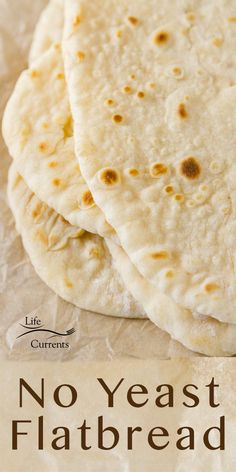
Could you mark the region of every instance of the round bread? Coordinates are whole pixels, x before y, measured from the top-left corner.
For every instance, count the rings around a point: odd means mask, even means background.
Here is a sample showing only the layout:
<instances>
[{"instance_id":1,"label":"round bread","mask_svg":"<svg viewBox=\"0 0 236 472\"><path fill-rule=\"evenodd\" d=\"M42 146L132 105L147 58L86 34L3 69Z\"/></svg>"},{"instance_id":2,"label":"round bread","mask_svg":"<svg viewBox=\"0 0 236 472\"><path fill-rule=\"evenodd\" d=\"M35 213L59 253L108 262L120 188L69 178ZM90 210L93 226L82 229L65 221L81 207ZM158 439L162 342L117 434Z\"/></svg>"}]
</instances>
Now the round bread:
<instances>
[{"instance_id":1,"label":"round bread","mask_svg":"<svg viewBox=\"0 0 236 472\"><path fill-rule=\"evenodd\" d=\"M111 0L67 0L65 4L64 58L73 117L77 157L83 174L95 200L116 232L123 248L141 273L161 292L170 295L173 300L198 314L213 316L225 322L236 323L236 281L235 277L236 237L235 189L236 175L236 114L235 57L236 21L234 3L221 0L192 1L190 10L186 2L165 0L140 0L121 1Z\"/></svg>"},{"instance_id":2,"label":"round bread","mask_svg":"<svg viewBox=\"0 0 236 472\"><path fill-rule=\"evenodd\" d=\"M84 231L77 227L71 225L53 210L35 196L29 189L13 164L9 171L8 194L10 206L16 221L17 229L21 236L25 248L37 273L46 284L64 299L83 309L107 315L123 317L140 318L146 317L142 308L132 297L126 289L122 280L113 265L112 258L102 238Z\"/></svg>"}]
</instances>

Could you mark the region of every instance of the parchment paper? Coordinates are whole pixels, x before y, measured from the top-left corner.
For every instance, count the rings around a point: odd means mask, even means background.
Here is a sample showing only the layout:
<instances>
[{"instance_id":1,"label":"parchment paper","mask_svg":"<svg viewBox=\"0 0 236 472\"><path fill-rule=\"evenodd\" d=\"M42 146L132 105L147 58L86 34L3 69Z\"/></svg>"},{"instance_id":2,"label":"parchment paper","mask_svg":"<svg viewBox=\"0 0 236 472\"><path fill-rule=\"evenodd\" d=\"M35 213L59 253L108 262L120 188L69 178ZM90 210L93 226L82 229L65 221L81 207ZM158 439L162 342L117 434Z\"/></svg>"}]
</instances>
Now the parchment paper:
<instances>
[{"instance_id":1,"label":"parchment paper","mask_svg":"<svg viewBox=\"0 0 236 472\"><path fill-rule=\"evenodd\" d=\"M10 158L1 137L0 148L1 169L0 174L0 209L1 213L0 226L0 307L1 319L0 326L1 354L3 358L18 359L55 359L67 360L75 358L87 360L102 360L126 357L141 358L165 358L173 356L192 356L193 354L177 342L171 340L169 336L160 330L148 320L131 320L108 317L83 311L64 301L54 294L37 276L22 246L20 237L16 233L14 222L7 203L6 190L7 171L10 163ZM27 66L27 56L34 27L41 11L46 4L47 0L0 0L0 113L2 114L7 100L21 71ZM29 337L16 338L23 331L19 323L24 323L25 317L30 314L38 316L46 327L63 332L73 327L77 330L70 338L70 349L31 349L29 341Z\"/></svg>"}]
</instances>

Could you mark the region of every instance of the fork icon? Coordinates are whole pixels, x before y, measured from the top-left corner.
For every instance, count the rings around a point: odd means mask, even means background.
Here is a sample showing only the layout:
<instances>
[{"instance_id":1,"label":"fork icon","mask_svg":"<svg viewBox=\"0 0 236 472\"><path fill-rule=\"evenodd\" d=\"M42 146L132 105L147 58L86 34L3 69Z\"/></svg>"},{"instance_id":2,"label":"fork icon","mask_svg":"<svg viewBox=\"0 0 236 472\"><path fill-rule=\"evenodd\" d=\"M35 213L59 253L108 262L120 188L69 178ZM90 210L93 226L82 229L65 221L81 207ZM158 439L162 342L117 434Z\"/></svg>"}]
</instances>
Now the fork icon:
<instances>
[{"instance_id":1,"label":"fork icon","mask_svg":"<svg viewBox=\"0 0 236 472\"><path fill-rule=\"evenodd\" d=\"M67 335L70 335L74 333L75 332L75 328L72 328L66 331Z\"/></svg>"},{"instance_id":2,"label":"fork icon","mask_svg":"<svg viewBox=\"0 0 236 472\"><path fill-rule=\"evenodd\" d=\"M57 336L69 336L71 335L76 331L75 328L72 328L68 330L67 329L66 333L61 333L55 332L53 333L56 333L51 336L47 338L50 339ZM54 331L50 331L52 332Z\"/></svg>"}]
</instances>

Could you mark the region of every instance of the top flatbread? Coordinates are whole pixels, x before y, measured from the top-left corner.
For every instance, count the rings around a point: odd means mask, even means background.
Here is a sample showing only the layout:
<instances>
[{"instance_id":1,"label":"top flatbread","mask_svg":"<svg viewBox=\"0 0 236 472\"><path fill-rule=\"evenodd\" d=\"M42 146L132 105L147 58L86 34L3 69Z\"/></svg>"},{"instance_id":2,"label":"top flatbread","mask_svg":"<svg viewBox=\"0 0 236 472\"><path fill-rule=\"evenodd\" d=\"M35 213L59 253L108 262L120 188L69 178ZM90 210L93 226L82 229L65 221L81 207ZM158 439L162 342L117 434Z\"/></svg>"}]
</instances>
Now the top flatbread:
<instances>
[{"instance_id":1,"label":"top flatbread","mask_svg":"<svg viewBox=\"0 0 236 472\"><path fill-rule=\"evenodd\" d=\"M170 295L175 301L197 313L211 315L228 322L235 322L235 248L236 221L235 214L236 158L236 109L234 105L236 98L235 73L236 8L234 2L221 0L191 1L191 10L187 3L161 0L157 4L155 0L132 0L128 1L104 0L68 0L65 4L66 22L65 27L64 58L75 129L76 149L82 172L98 205L102 208L109 223L115 228L122 245L141 273L161 291Z\"/></svg>"}]
</instances>

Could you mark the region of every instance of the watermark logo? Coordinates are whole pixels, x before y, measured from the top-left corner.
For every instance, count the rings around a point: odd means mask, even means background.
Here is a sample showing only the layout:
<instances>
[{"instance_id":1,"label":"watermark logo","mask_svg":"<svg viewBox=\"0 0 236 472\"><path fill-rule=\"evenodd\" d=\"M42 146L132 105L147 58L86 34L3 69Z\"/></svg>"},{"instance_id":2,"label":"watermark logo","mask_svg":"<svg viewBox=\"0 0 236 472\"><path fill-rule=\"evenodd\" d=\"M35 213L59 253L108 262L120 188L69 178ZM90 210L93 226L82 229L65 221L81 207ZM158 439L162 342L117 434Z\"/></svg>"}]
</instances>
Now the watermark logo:
<instances>
[{"instance_id":1,"label":"watermark logo","mask_svg":"<svg viewBox=\"0 0 236 472\"><path fill-rule=\"evenodd\" d=\"M71 345L67 342L67 338L75 333L76 329L72 327L64 332L57 331L50 328L44 325L40 318L36 315L30 316L26 315L24 323L20 323L21 329L22 327L24 331L19 334L16 338L17 339L24 337L30 337L30 346L34 349L69 349ZM42 341L41 333L46 334ZM54 338L60 338L58 339L52 339Z\"/></svg>"}]
</instances>

